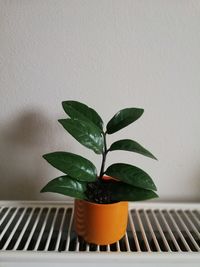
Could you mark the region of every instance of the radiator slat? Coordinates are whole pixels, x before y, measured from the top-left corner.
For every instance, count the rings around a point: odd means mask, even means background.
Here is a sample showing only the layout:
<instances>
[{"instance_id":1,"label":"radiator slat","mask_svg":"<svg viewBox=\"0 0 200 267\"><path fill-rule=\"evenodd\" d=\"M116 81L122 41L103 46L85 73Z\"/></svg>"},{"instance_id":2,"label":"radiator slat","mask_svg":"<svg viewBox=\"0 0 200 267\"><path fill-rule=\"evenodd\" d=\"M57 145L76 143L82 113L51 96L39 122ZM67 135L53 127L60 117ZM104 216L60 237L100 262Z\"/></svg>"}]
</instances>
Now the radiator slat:
<instances>
[{"instance_id":1,"label":"radiator slat","mask_svg":"<svg viewBox=\"0 0 200 267\"><path fill-rule=\"evenodd\" d=\"M142 212L144 212L145 218L147 222L147 224L149 228L152 238L156 247L156 251L161 251L160 248L159 244L156 238L156 236L153 230L151 223L147 214L145 210Z\"/></svg>"},{"instance_id":2,"label":"radiator slat","mask_svg":"<svg viewBox=\"0 0 200 267\"><path fill-rule=\"evenodd\" d=\"M58 251L59 246L61 241L61 237L63 229L64 221L66 215L67 209L64 209L64 211L62 215L61 222L59 229L58 235L55 247L55 251Z\"/></svg>"},{"instance_id":3,"label":"radiator slat","mask_svg":"<svg viewBox=\"0 0 200 267\"><path fill-rule=\"evenodd\" d=\"M56 219L58 214L59 209L56 209L56 211L54 215L53 221L49 232L46 244L44 250L47 251L48 251L48 249L52 236L55 224Z\"/></svg>"},{"instance_id":4,"label":"radiator slat","mask_svg":"<svg viewBox=\"0 0 200 267\"><path fill-rule=\"evenodd\" d=\"M164 230L163 229L158 221L158 220L154 212L155 211L149 210L147 211L150 219L152 214L152 222L153 222L152 224L155 230L154 231L155 235L160 236L156 238L158 239L156 240L159 240L160 247L162 248L162 251L171 251L171 250L168 243L166 238L164 234Z\"/></svg>"},{"instance_id":5,"label":"radiator slat","mask_svg":"<svg viewBox=\"0 0 200 267\"><path fill-rule=\"evenodd\" d=\"M36 208L33 208L30 214L29 213L29 217L28 217L26 222L23 228L23 229L20 234L17 241L14 246L13 250L16 250L18 248L19 244L20 243L23 236L25 232L26 231L31 219L34 212Z\"/></svg>"},{"instance_id":6,"label":"radiator slat","mask_svg":"<svg viewBox=\"0 0 200 267\"><path fill-rule=\"evenodd\" d=\"M2 217L0 221L0 226L10 211L11 209L11 207L9 207L9 209L8 207L5 213ZM2 213L4 209L6 209L5 207L3 210L2 208Z\"/></svg>"},{"instance_id":7,"label":"radiator slat","mask_svg":"<svg viewBox=\"0 0 200 267\"><path fill-rule=\"evenodd\" d=\"M180 229L178 225L177 224L177 223L172 216L170 212L166 211L164 211L169 217L172 222L173 226L174 224L175 230L179 236L181 240L187 251L191 251L191 250L186 241L183 234Z\"/></svg>"},{"instance_id":8,"label":"radiator slat","mask_svg":"<svg viewBox=\"0 0 200 267\"><path fill-rule=\"evenodd\" d=\"M28 237L28 238L24 245L23 251L26 251L29 245L35 230L38 223L43 209L40 209L39 212L40 213L38 213L33 226L29 236Z\"/></svg>"},{"instance_id":9,"label":"radiator slat","mask_svg":"<svg viewBox=\"0 0 200 267\"><path fill-rule=\"evenodd\" d=\"M129 241L128 240L127 231L125 234L125 239L126 249L129 253L131 251L130 248Z\"/></svg>"},{"instance_id":10,"label":"radiator slat","mask_svg":"<svg viewBox=\"0 0 200 267\"><path fill-rule=\"evenodd\" d=\"M181 252L200 253L200 214L198 209L182 209L178 208L170 209L159 209L146 207L140 208L131 208L129 211L127 231L122 239L113 244L104 246L100 245L89 244L77 236L74 228L73 205L54 205L50 204L42 205L28 205L16 205L10 206L2 205L0 208L0 251L9 252L20 250L36 253L37 251L44 252L52 251L57 252L61 251L66 252L73 252L77 253L81 252L104 253L117 252L136 253L140 252L153 253Z\"/></svg>"},{"instance_id":11,"label":"radiator slat","mask_svg":"<svg viewBox=\"0 0 200 267\"><path fill-rule=\"evenodd\" d=\"M131 211L129 211L129 216L130 228L131 226L132 233L135 243L137 251L141 251L140 248L139 242L138 239L135 228L133 220L131 213Z\"/></svg>"},{"instance_id":12,"label":"radiator slat","mask_svg":"<svg viewBox=\"0 0 200 267\"><path fill-rule=\"evenodd\" d=\"M189 226L188 228L192 229L192 231L191 231L194 238L198 244L200 248L200 234L195 227L192 222L190 218L187 213L182 212L184 211L179 211L180 213L185 219Z\"/></svg>"},{"instance_id":13,"label":"radiator slat","mask_svg":"<svg viewBox=\"0 0 200 267\"><path fill-rule=\"evenodd\" d=\"M65 251L68 251L69 250L70 240L70 235L72 230L73 218L73 211L70 215L70 221L68 230L66 243L66 247Z\"/></svg>"},{"instance_id":14,"label":"radiator slat","mask_svg":"<svg viewBox=\"0 0 200 267\"><path fill-rule=\"evenodd\" d=\"M190 232L187 227L185 223L180 216L178 212L174 211L175 215L176 215L178 220L179 220L181 226L182 226L188 237L188 242L186 239L186 241L190 247L191 250L195 251L199 251L199 249L198 245ZM192 246L191 248L191 243L195 248L195 250L193 250Z\"/></svg>"},{"instance_id":15,"label":"radiator slat","mask_svg":"<svg viewBox=\"0 0 200 267\"><path fill-rule=\"evenodd\" d=\"M181 251L181 250L177 242L176 238L164 216L160 210L158 210L158 214L161 218L166 228L165 236L167 236L168 234L169 238L167 238L167 239L172 251ZM173 249L174 246L176 250Z\"/></svg>"},{"instance_id":16,"label":"radiator slat","mask_svg":"<svg viewBox=\"0 0 200 267\"><path fill-rule=\"evenodd\" d=\"M8 220L3 230L0 235L0 240L2 240L2 238L12 223L16 215L20 208L16 208L14 211L14 212L11 216L9 220L9 222ZM11 213L11 210L10 211ZM5 219L6 221L6 218Z\"/></svg>"},{"instance_id":17,"label":"radiator slat","mask_svg":"<svg viewBox=\"0 0 200 267\"><path fill-rule=\"evenodd\" d=\"M200 222L196 217L194 213L195 212L189 211L188 212L188 213L191 217L193 221L193 223L199 232L200 232Z\"/></svg>"},{"instance_id":18,"label":"radiator slat","mask_svg":"<svg viewBox=\"0 0 200 267\"><path fill-rule=\"evenodd\" d=\"M38 248L43 234L46 226L47 221L49 217L50 211L50 209L48 209L47 214L46 214L44 219L43 221L42 228L40 230L39 235L37 239L36 243L33 250L36 251L37 251Z\"/></svg>"},{"instance_id":19,"label":"radiator slat","mask_svg":"<svg viewBox=\"0 0 200 267\"><path fill-rule=\"evenodd\" d=\"M2 250L6 250L6 249L8 246L15 233L15 232L22 220L24 215L27 210L27 209L28 208L24 209L22 213L18 219L17 224L16 222L15 226L10 233L10 234L2 249Z\"/></svg>"}]
</instances>

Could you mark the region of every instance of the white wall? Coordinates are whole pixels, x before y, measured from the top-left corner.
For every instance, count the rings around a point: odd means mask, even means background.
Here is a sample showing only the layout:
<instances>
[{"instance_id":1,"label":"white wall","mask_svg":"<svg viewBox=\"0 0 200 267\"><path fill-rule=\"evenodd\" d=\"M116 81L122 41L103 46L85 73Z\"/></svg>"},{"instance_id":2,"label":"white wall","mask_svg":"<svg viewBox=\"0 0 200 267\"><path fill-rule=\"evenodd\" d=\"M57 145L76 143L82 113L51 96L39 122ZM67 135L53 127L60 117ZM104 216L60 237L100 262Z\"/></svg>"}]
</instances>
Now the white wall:
<instances>
[{"instance_id":1,"label":"white wall","mask_svg":"<svg viewBox=\"0 0 200 267\"><path fill-rule=\"evenodd\" d=\"M71 99L82 101L95 108L107 122L115 112L125 107L143 107L145 111L143 117L134 124L110 137L109 142L122 138L131 138L138 141L152 151L158 158L159 162L126 152L116 152L109 156L108 163L121 161L136 165L144 169L154 178L159 190L160 200L167 201L200 201L200 195L200 29L200 1L184 0L165 1L153 0L145 1L111 0L73 0L69 1L35 0L30 1L20 0L1 0L0 5L0 172L0 199L66 199L55 194L40 194L39 190L46 182L60 174L41 158L42 154L58 150L66 150L81 154L87 157L99 166L101 159L72 139L58 123L57 119L65 117L60 101Z\"/></svg>"}]
</instances>

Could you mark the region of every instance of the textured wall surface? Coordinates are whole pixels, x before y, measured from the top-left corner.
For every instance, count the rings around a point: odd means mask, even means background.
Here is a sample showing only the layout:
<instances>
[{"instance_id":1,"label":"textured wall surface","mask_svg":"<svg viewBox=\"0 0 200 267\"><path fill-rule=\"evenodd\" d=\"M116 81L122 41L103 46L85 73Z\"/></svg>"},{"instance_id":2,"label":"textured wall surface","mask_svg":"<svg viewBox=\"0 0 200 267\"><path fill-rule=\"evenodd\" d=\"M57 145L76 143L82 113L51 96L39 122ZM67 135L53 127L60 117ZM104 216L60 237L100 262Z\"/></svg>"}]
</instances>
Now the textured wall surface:
<instances>
[{"instance_id":1,"label":"textured wall surface","mask_svg":"<svg viewBox=\"0 0 200 267\"><path fill-rule=\"evenodd\" d=\"M0 199L64 199L64 197L50 193L40 194L39 190L47 181L61 174L41 158L42 154L58 150L67 150L87 157L99 166L100 158L80 145L58 124L57 119L66 117L60 104L62 100L74 99L82 101L95 108L107 122L114 113L125 107L143 107L145 112L142 118L127 128L109 137L109 143L120 138L131 138L141 143L158 157L158 162L127 152L114 152L109 155L107 165L113 162L127 162L143 168L152 176L159 189L160 201L200 201L200 195L200 29L200 1L184 0L165 1L121 0L84 0L59 1L47 0L33 1L18 0L12 1L1 0L0 5Z\"/></svg>"}]
</instances>

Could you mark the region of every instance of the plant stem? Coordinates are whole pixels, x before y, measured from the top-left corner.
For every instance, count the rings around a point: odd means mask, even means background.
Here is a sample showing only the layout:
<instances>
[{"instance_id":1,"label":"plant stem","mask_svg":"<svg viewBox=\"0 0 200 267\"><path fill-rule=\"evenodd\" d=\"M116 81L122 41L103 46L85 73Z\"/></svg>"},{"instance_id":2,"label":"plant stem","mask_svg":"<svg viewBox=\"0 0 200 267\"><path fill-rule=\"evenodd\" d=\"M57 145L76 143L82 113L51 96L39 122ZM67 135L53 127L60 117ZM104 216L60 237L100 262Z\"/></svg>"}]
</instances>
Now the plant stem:
<instances>
[{"instance_id":1,"label":"plant stem","mask_svg":"<svg viewBox=\"0 0 200 267\"><path fill-rule=\"evenodd\" d=\"M102 161L101 168L100 172L99 179L102 179L104 174L105 163L108 150L107 151L106 137L106 133L103 133L104 143L104 150L102 154Z\"/></svg>"}]
</instances>

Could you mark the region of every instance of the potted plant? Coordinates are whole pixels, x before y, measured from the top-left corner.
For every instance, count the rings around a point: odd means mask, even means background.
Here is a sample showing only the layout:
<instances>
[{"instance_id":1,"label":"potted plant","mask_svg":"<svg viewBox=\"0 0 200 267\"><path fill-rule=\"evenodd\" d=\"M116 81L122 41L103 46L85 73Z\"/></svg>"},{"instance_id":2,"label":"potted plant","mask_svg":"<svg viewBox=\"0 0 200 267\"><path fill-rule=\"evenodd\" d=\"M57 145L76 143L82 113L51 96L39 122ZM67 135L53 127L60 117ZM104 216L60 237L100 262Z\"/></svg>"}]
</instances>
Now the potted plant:
<instances>
[{"instance_id":1,"label":"potted plant","mask_svg":"<svg viewBox=\"0 0 200 267\"><path fill-rule=\"evenodd\" d=\"M122 163L114 163L105 170L106 155L114 150L124 150L138 153L151 158L156 159L148 150L135 141L129 139L125 139L114 142L111 146L107 147L106 137L116 132L134 122L143 114L144 110L139 108L128 108L121 110L112 117L104 130L103 122L101 118L95 110L82 103L75 101L64 101L62 104L64 110L69 118L58 120L61 124L78 142L102 156L101 168L99 174L93 163L87 159L79 155L62 151L45 154L44 159L54 167L66 174L52 180L40 191L43 192L53 192L63 194L75 198L74 220L76 233L80 236L87 242L101 245L105 245L113 243L122 238L126 230L128 214L128 201L140 201L158 197L155 184L149 175L141 169L133 165Z\"/></svg>"}]
</instances>

